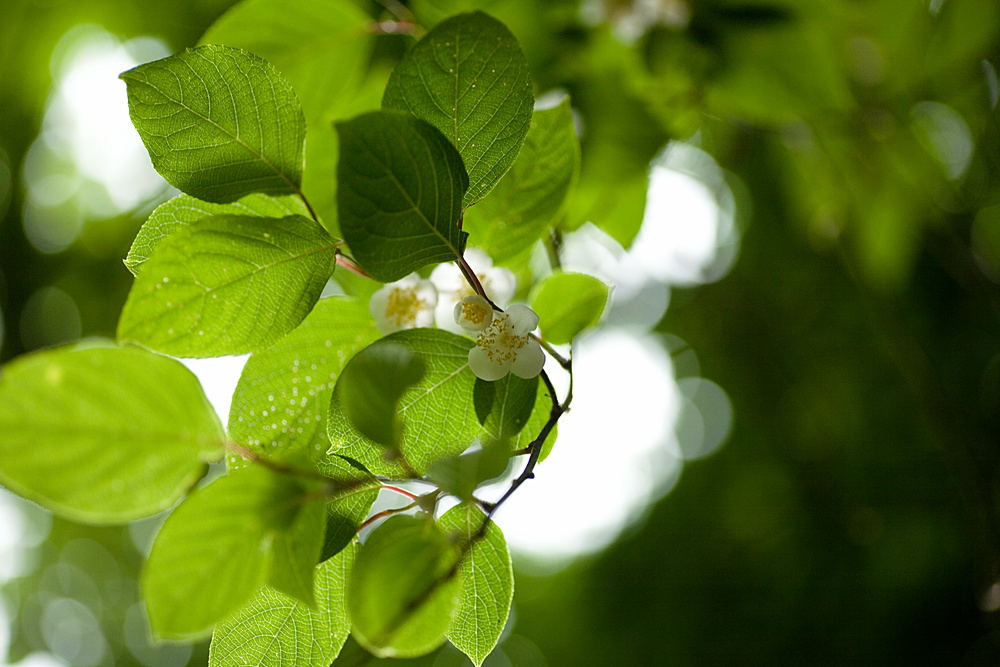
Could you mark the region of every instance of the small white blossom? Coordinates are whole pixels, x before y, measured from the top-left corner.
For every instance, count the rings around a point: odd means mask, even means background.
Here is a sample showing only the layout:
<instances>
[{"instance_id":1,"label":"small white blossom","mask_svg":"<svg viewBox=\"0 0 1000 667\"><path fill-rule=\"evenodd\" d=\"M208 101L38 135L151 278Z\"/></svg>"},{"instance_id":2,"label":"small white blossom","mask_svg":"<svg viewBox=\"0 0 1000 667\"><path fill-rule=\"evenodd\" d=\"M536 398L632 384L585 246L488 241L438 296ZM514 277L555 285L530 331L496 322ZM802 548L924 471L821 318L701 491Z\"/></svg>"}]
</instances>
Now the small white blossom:
<instances>
[{"instance_id":1,"label":"small white blossom","mask_svg":"<svg viewBox=\"0 0 1000 667\"><path fill-rule=\"evenodd\" d=\"M369 309L381 333L387 334L404 329L433 326L435 317L434 310L438 300L436 288L430 280L423 280L415 273L398 281L386 284L372 295L369 304Z\"/></svg>"},{"instance_id":2,"label":"small white blossom","mask_svg":"<svg viewBox=\"0 0 1000 667\"><path fill-rule=\"evenodd\" d=\"M476 294L456 264L448 263L436 266L429 277L438 290L439 297L435 313L437 327L459 334L464 333L462 328L456 322L454 313L456 305L466 297ZM516 279L510 270L500 267L494 267L491 258L482 250L471 248L464 252L465 259L480 281L487 295L497 304L504 305L513 298L516 288Z\"/></svg>"},{"instance_id":3,"label":"small white blossom","mask_svg":"<svg viewBox=\"0 0 1000 667\"><path fill-rule=\"evenodd\" d=\"M492 323L494 315L493 309L488 300L477 294L466 297L456 304L454 310L454 320L461 328L468 332L477 333L483 331Z\"/></svg>"},{"instance_id":4,"label":"small white blossom","mask_svg":"<svg viewBox=\"0 0 1000 667\"><path fill-rule=\"evenodd\" d=\"M507 311L494 314L491 324L479 334L475 346L469 351L468 362L474 374L481 379L490 381L502 379L510 372L521 378L533 378L541 373L545 360L544 354L538 342L529 335L536 328L539 319L537 314L527 306L513 305Z\"/></svg>"}]
</instances>

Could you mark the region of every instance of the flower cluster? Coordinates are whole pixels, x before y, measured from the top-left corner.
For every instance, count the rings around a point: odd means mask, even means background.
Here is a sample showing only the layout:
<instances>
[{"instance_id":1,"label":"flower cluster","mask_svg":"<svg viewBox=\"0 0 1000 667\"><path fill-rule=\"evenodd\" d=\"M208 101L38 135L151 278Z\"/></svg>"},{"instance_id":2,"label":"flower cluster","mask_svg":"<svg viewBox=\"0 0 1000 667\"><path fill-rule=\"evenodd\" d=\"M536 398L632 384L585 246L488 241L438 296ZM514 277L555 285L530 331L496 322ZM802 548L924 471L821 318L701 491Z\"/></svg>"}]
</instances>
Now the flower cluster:
<instances>
[{"instance_id":1,"label":"flower cluster","mask_svg":"<svg viewBox=\"0 0 1000 667\"><path fill-rule=\"evenodd\" d=\"M372 295L369 308L381 333L388 334L403 329L436 326L454 333L468 333L476 337L476 345L469 351L469 365L475 375L484 380L498 380L510 373L523 378L536 377L544 366L544 355L537 340L530 335L538 323L538 316L528 306L514 305L505 310L495 310L493 305L469 286L459 268L453 264L442 264L435 267L428 281L414 274L395 282L386 284ZM491 259L482 251L470 249L463 256L486 291L497 303L506 303L513 297L516 286L514 275L507 269L493 266Z\"/></svg>"}]
</instances>

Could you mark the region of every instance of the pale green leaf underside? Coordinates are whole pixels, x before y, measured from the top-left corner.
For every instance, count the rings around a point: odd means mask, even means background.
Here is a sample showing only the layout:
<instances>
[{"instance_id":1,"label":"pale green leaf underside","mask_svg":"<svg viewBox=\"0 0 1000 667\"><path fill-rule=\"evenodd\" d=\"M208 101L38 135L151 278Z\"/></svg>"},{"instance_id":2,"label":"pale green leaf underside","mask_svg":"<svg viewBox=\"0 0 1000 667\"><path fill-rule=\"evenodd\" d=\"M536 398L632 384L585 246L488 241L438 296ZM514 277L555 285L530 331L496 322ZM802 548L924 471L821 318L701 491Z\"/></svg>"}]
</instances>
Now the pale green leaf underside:
<instances>
[{"instance_id":1,"label":"pale green leaf underside","mask_svg":"<svg viewBox=\"0 0 1000 667\"><path fill-rule=\"evenodd\" d=\"M484 537L475 543L466 554L460 566L461 583L458 606L451 626L447 633L448 639L477 665L481 665L496 645L507 621L513 596L514 581L512 563L505 539L499 527L491 522ZM442 515L438 521L443 530L455 532L467 539L478 531L486 515L476 507L460 504Z\"/></svg>"},{"instance_id":2,"label":"pale green leaf underside","mask_svg":"<svg viewBox=\"0 0 1000 667\"><path fill-rule=\"evenodd\" d=\"M358 262L376 279L385 282L397 280L431 263L453 260L462 252L465 236L458 226L462 212L462 199L468 184L461 157L438 130L417 118L396 112L372 112L336 125L340 143L340 160L338 166L338 214L340 230Z\"/></svg>"},{"instance_id":3,"label":"pale green leaf underside","mask_svg":"<svg viewBox=\"0 0 1000 667\"><path fill-rule=\"evenodd\" d=\"M585 274L573 273L557 273L540 282L533 291L531 301L532 307L539 316L539 327L546 340L555 344L565 344L571 342L573 338L587 328L597 324L606 306L609 294L609 287L598 279Z\"/></svg>"},{"instance_id":4,"label":"pale green leaf underside","mask_svg":"<svg viewBox=\"0 0 1000 667\"><path fill-rule=\"evenodd\" d=\"M308 448L314 459L327 451L326 421L330 400L337 377L353 354L378 338L379 333L365 303L343 297L331 297L320 300L299 327L269 347L253 354L245 365L233 396L229 427L230 437L255 453L273 458Z\"/></svg>"},{"instance_id":5,"label":"pale green leaf underside","mask_svg":"<svg viewBox=\"0 0 1000 667\"><path fill-rule=\"evenodd\" d=\"M429 122L440 130L460 152L469 175L469 187L463 202L468 206L485 196L501 178L517 157L531 121L533 98L526 60L515 38L501 22L481 12L456 16L439 24L408 52L393 71L383 96L383 108L406 111Z\"/></svg>"},{"instance_id":6,"label":"pale green leaf underside","mask_svg":"<svg viewBox=\"0 0 1000 667\"><path fill-rule=\"evenodd\" d=\"M298 193L301 185L306 121L292 87L270 63L248 52L220 45L207 45L134 68L120 75L128 87L130 116L149 153L154 167L170 184L195 197L214 202L230 202L252 192L278 195Z\"/></svg>"},{"instance_id":7,"label":"pale green leaf underside","mask_svg":"<svg viewBox=\"0 0 1000 667\"><path fill-rule=\"evenodd\" d=\"M181 363L135 348L91 347L76 346L46 350L24 356L4 366L0 378L0 483L66 518L84 523L122 523L167 509L206 472L205 462L221 458L225 435L196 378Z\"/></svg>"},{"instance_id":8,"label":"pale green leaf underside","mask_svg":"<svg viewBox=\"0 0 1000 667\"><path fill-rule=\"evenodd\" d=\"M259 466L226 475L189 496L167 519L156 538L141 578L142 593L154 635L161 638L190 639L207 636L212 626L234 612L265 582L270 564L270 541L267 537L292 520L304 494L302 487L290 477L275 474Z\"/></svg>"},{"instance_id":9,"label":"pale green leaf underside","mask_svg":"<svg viewBox=\"0 0 1000 667\"><path fill-rule=\"evenodd\" d=\"M161 352L182 357L209 357L251 352L268 345L296 327L311 310L333 270L335 258L335 243L320 226L305 217L257 218L242 216L214 216L183 227L159 244L156 253L145 264L128 297L118 325L119 339L134 341Z\"/></svg>"},{"instance_id":10,"label":"pale green leaf underside","mask_svg":"<svg viewBox=\"0 0 1000 667\"><path fill-rule=\"evenodd\" d=\"M136 236L124 263L134 275L138 275L142 265L149 259L159 242L183 226L214 215L235 215L278 218L293 215L308 216L308 210L299 198L292 196L272 197L260 194L250 194L238 201L227 204L220 204L203 201L188 195L181 194L157 207L142 226Z\"/></svg>"},{"instance_id":11,"label":"pale green leaf underside","mask_svg":"<svg viewBox=\"0 0 1000 667\"><path fill-rule=\"evenodd\" d=\"M436 329L411 329L390 335L373 344L393 343L405 346L417 354L425 363L425 373L422 379L405 393L398 404L398 414L405 425L400 448L408 461L417 471L426 472L432 462L440 458L461 453L469 446L481 431L472 400L475 378L467 364L468 352L473 343L470 339ZM374 473L397 478L405 474L398 465L387 463L383 456L385 448L364 437L349 424L340 407L338 394L335 389L331 404L328 432L331 445L330 453L348 456L362 463Z\"/></svg>"},{"instance_id":12,"label":"pale green leaf underside","mask_svg":"<svg viewBox=\"0 0 1000 667\"><path fill-rule=\"evenodd\" d=\"M209 657L209 667L245 667L249 665L266 665L270 667L327 667L337 657L350 631L350 622L347 614L345 596L347 576L354 562L356 548L349 548L317 567L314 579L317 607L313 609L268 587L262 588L232 616L218 625L213 636Z\"/></svg>"},{"instance_id":13,"label":"pale green leaf underside","mask_svg":"<svg viewBox=\"0 0 1000 667\"><path fill-rule=\"evenodd\" d=\"M370 18L349 0L310 0L306 2L289 2L285 0L244 0L231 8L210 27L200 40L201 44L223 44L244 49L265 59L277 68L288 80L298 95L309 123L326 119L329 110L349 103L346 97L355 92L370 56L375 37L367 28Z\"/></svg>"},{"instance_id":14,"label":"pale green leaf underside","mask_svg":"<svg viewBox=\"0 0 1000 667\"><path fill-rule=\"evenodd\" d=\"M464 228L475 239L476 245L487 251L495 261L504 262L527 250L544 234L561 210L568 194L578 175L580 152L568 98L556 107L534 112L530 129L516 161L489 196L467 211Z\"/></svg>"}]
</instances>

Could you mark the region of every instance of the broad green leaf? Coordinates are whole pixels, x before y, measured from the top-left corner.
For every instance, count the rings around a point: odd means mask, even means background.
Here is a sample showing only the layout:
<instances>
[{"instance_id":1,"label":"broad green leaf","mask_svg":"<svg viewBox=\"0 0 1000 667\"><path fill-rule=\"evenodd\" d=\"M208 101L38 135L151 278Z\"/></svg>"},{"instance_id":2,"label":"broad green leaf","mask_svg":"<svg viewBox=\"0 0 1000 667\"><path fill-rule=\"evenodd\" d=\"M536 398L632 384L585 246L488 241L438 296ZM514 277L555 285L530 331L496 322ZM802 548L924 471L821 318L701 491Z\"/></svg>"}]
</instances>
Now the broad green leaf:
<instances>
[{"instance_id":1,"label":"broad green leaf","mask_svg":"<svg viewBox=\"0 0 1000 667\"><path fill-rule=\"evenodd\" d=\"M147 261L135 282L121 314L117 332L121 340L134 341L161 352L182 357L207 357L252 352L273 342L297 326L314 305L333 270L335 259L335 242L316 223L304 217L264 218L225 215L210 217L184 227L160 243L155 254Z\"/></svg>"},{"instance_id":2,"label":"broad green leaf","mask_svg":"<svg viewBox=\"0 0 1000 667\"><path fill-rule=\"evenodd\" d=\"M398 332L384 338L372 345L397 344L407 347L419 356L425 364L425 374L419 382L405 393L399 403L398 414L405 425L400 448L408 463L418 472L425 472L434 460L463 452L482 431L471 399L476 378L467 365L468 352L473 343L470 339L437 329L413 329ZM330 453L348 456L360 462L373 473L398 478L405 476L405 471L397 464L387 462L384 457L385 448L366 438L350 425L340 405L339 391L335 389L331 403L328 431L331 445Z\"/></svg>"},{"instance_id":3,"label":"broad green leaf","mask_svg":"<svg viewBox=\"0 0 1000 667\"><path fill-rule=\"evenodd\" d=\"M359 433L385 447L398 451L403 425L397 414L397 403L407 389L419 382L424 373L424 362L408 347L391 343L383 343L369 346L355 355L345 368L337 384L341 406L348 421Z\"/></svg>"},{"instance_id":4,"label":"broad green leaf","mask_svg":"<svg viewBox=\"0 0 1000 667\"><path fill-rule=\"evenodd\" d=\"M382 282L395 281L428 264L452 260L462 252L467 235L459 227L462 210L462 198L469 184L461 157L438 130L424 121L400 113L379 111L369 113L336 125L341 150L337 173L339 202L338 213L340 228L356 259L370 275Z\"/></svg>"},{"instance_id":5,"label":"broad green leaf","mask_svg":"<svg viewBox=\"0 0 1000 667\"><path fill-rule=\"evenodd\" d=\"M529 419L535 405L539 381L537 376L529 379L524 379L509 373L507 376L497 381L484 381L477 378L474 391L474 402L478 419L495 439L509 439L520 433Z\"/></svg>"},{"instance_id":6,"label":"broad green leaf","mask_svg":"<svg viewBox=\"0 0 1000 667\"><path fill-rule=\"evenodd\" d=\"M513 596L514 581L511 559L503 533L495 523L490 522L484 536L475 542L462 559L459 571L461 582L458 605L453 622L447 633L448 639L477 665L481 665L497 644L508 617ZM486 515L476 507L464 504L453 508L440 517L438 523L443 530L457 533L465 542L479 532Z\"/></svg>"},{"instance_id":7,"label":"broad green leaf","mask_svg":"<svg viewBox=\"0 0 1000 667\"><path fill-rule=\"evenodd\" d=\"M457 548L437 526L434 522L422 517L398 515L389 519L371 533L359 552L348 582L347 599L353 634L361 645L378 657L416 657L430 652L441 644L452 621L460 581L455 575L455 566L459 556Z\"/></svg>"},{"instance_id":8,"label":"broad green leaf","mask_svg":"<svg viewBox=\"0 0 1000 667\"><path fill-rule=\"evenodd\" d=\"M273 558L268 579L268 584L278 591L314 607L315 603L313 574L315 566L319 561L324 542L324 536L327 518L325 499L319 498L303 505L288 530L275 534L272 545Z\"/></svg>"},{"instance_id":9,"label":"broad green leaf","mask_svg":"<svg viewBox=\"0 0 1000 667\"><path fill-rule=\"evenodd\" d=\"M511 451L523 451L538 437L551 416L552 402L548 389L544 383L538 382L537 391L534 407L526 423L520 432L511 440L509 447ZM558 426L554 426L543 444L539 462L543 461L549 454L557 439L558 433Z\"/></svg>"},{"instance_id":10,"label":"broad green leaf","mask_svg":"<svg viewBox=\"0 0 1000 667\"><path fill-rule=\"evenodd\" d=\"M141 578L142 593L154 636L169 639L191 639L207 636L213 625L238 609L265 583L271 560L271 543L275 535L290 528L307 496L306 489L293 478L257 466L234 472L193 493L167 519L156 538Z\"/></svg>"},{"instance_id":11,"label":"broad green leaf","mask_svg":"<svg viewBox=\"0 0 1000 667\"><path fill-rule=\"evenodd\" d=\"M505 174L517 156L531 122L533 98L526 60L515 38L502 23L482 12L457 15L439 24L409 51L395 68L386 87L382 108L409 112L437 127L460 152L469 175L469 185L463 201L467 207L487 194Z\"/></svg>"},{"instance_id":12,"label":"broad green leaf","mask_svg":"<svg viewBox=\"0 0 1000 667\"><path fill-rule=\"evenodd\" d=\"M507 441L490 439L480 449L462 454L437 460L431 464L427 477L445 491L464 501L471 501L475 491L481 483L495 478L504 473L510 460L510 451Z\"/></svg>"},{"instance_id":13,"label":"broad green leaf","mask_svg":"<svg viewBox=\"0 0 1000 667\"><path fill-rule=\"evenodd\" d=\"M245 365L233 396L228 428L230 437L258 455L275 458L308 448L314 459L328 450L326 420L334 385L346 362L358 351L379 337L366 303L341 297L320 299L301 325L271 346L252 355Z\"/></svg>"},{"instance_id":14,"label":"broad green leaf","mask_svg":"<svg viewBox=\"0 0 1000 667\"><path fill-rule=\"evenodd\" d=\"M545 232L560 212L579 171L580 153L569 102L568 98L554 108L535 111L525 142L514 164L489 195L477 205L468 209L463 226L479 246L485 249L498 262L509 261L530 248Z\"/></svg>"},{"instance_id":15,"label":"broad green leaf","mask_svg":"<svg viewBox=\"0 0 1000 667\"><path fill-rule=\"evenodd\" d=\"M606 306L609 294L609 287L599 280L588 275L575 273L557 273L547 278L537 285L533 292L531 300L532 307L539 316L539 328L547 341L556 344L570 343L574 337L587 328L597 324Z\"/></svg>"},{"instance_id":16,"label":"broad green leaf","mask_svg":"<svg viewBox=\"0 0 1000 667\"><path fill-rule=\"evenodd\" d=\"M300 99L307 119L310 123L324 119L331 108L351 104L347 97L353 95L368 64L375 36L367 29L372 19L350 0L245 0L236 4L218 19L201 38L201 44L223 44L244 49L265 59L279 70L288 80Z\"/></svg>"},{"instance_id":17,"label":"broad green leaf","mask_svg":"<svg viewBox=\"0 0 1000 667\"><path fill-rule=\"evenodd\" d=\"M308 211L300 198L291 196L274 197L254 193L230 204L219 204L207 202L182 194L158 206L150 215L137 234L125 260L126 265L133 275L138 275L141 266L149 259L159 242L184 226L215 215L237 215L278 218L293 215L308 215Z\"/></svg>"},{"instance_id":18,"label":"broad green leaf","mask_svg":"<svg viewBox=\"0 0 1000 667\"><path fill-rule=\"evenodd\" d=\"M120 75L127 84L130 116L149 153L154 167L170 184L191 195L211 202L231 202L253 192L275 195L298 194L301 187L306 121L292 87L271 64L248 51L217 45L207 45L134 68Z\"/></svg>"},{"instance_id":19,"label":"broad green leaf","mask_svg":"<svg viewBox=\"0 0 1000 667\"><path fill-rule=\"evenodd\" d=\"M81 345L42 351L20 357L3 367L0 379L0 481L6 487L68 519L81 522L101 524L121 523L160 512L174 504L207 470L206 462L221 459L225 434L197 379L181 363L137 348L85 347Z\"/></svg>"},{"instance_id":20,"label":"broad green leaf","mask_svg":"<svg viewBox=\"0 0 1000 667\"><path fill-rule=\"evenodd\" d=\"M233 615L218 625L213 635L209 656L209 667L244 667L248 665L266 665L270 667L328 667L339 653L350 632L350 622L346 607L346 583L355 558L356 548L342 550L336 557L318 565L315 574L316 609L312 608L269 587L263 587Z\"/></svg>"},{"instance_id":21,"label":"broad green leaf","mask_svg":"<svg viewBox=\"0 0 1000 667\"><path fill-rule=\"evenodd\" d=\"M330 456L323 461L321 467L323 474L335 480L345 483L343 491L336 494L327 502L327 519L324 543L320 559L325 560L335 555L352 543L361 525L365 520L379 494L381 484L375 477L337 456Z\"/></svg>"},{"instance_id":22,"label":"broad green leaf","mask_svg":"<svg viewBox=\"0 0 1000 667\"><path fill-rule=\"evenodd\" d=\"M591 222L606 232L625 248L629 248L641 228L645 213L649 180L645 173L637 173L628 178L612 182L598 178L585 181L581 180L567 204L567 222L566 229L575 229L587 222Z\"/></svg>"}]
</instances>

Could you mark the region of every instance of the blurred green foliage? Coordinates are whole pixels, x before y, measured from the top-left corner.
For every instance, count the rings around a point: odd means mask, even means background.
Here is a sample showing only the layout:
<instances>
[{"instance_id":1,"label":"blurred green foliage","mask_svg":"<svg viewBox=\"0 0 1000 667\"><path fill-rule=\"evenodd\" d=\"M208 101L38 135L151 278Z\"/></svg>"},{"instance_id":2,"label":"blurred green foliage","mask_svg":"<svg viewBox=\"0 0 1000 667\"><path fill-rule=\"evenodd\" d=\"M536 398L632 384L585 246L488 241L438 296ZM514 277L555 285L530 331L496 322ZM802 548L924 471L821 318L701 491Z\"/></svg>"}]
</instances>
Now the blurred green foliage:
<instances>
[{"instance_id":1,"label":"blurred green foliage","mask_svg":"<svg viewBox=\"0 0 1000 667\"><path fill-rule=\"evenodd\" d=\"M605 552L551 576L518 575L513 634L501 644L512 665L551 665L1000 664L1000 178L1000 83L1000 6L991 0L894 1L794 0L563 0L414 0L412 8L426 16L482 7L506 23L522 44L538 94L556 88L569 91L583 131L579 194L567 207L570 225L597 219L622 244L634 238L642 219L648 165L670 139L694 141L726 170L745 226L738 261L718 283L676 291L659 331L687 340L698 356L701 374L723 386L734 406L735 428L721 452L691 466L640 527ZM9 0L0 27L0 308L4 320L2 360L18 356L40 340L24 334L24 307L40 288L55 285L75 301L82 335L111 335L132 278L121 262L147 208L89 226L69 249L49 256L36 250L24 235L22 163L40 128L58 39L78 23L94 23L121 37L157 35L174 51L194 44L230 0ZM139 664L125 632L138 597L135 580L141 560L134 529L87 529L57 520L32 572L3 586L3 593L20 615L12 631L11 661L47 646L39 631L44 596L74 597L95 608L116 664ZM381 41L372 59L402 52L410 38L394 35ZM185 655L168 648L144 664L184 664ZM448 650L414 664L463 664ZM372 16L389 17L385 6L361 3ZM206 650L199 646L188 664L204 664ZM579 480L582 494L601 480Z\"/></svg>"}]
</instances>

